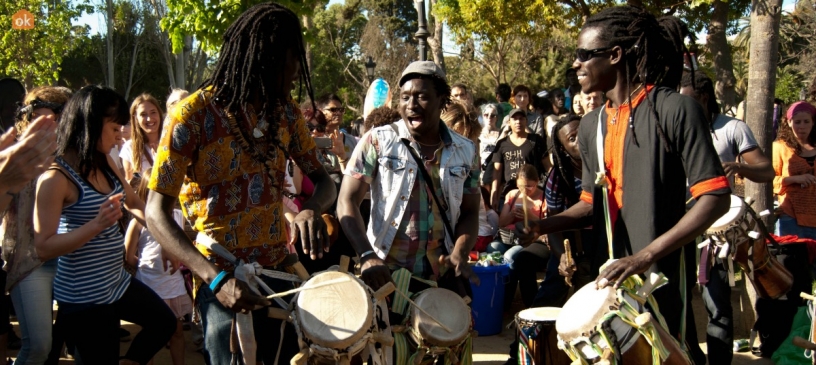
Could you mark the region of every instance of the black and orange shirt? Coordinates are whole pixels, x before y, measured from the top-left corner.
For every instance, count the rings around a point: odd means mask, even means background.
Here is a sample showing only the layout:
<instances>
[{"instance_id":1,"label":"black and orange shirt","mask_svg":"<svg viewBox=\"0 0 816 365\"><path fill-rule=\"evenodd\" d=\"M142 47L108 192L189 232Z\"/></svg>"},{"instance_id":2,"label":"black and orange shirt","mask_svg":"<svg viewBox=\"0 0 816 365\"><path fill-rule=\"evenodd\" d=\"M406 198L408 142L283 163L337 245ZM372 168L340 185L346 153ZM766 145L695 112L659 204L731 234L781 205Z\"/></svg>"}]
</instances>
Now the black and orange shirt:
<instances>
[{"instance_id":1,"label":"black and orange shirt","mask_svg":"<svg viewBox=\"0 0 816 365\"><path fill-rule=\"evenodd\" d=\"M616 256L623 255L625 251L638 252L677 223L685 213L687 181L695 198L705 194L730 194L730 189L712 142L704 113L696 101L667 88L648 86L631 97L631 102L614 109L607 103L606 108L598 108L583 117L579 131L579 141L583 162L583 176L595 177L599 169L596 138L599 118L604 122L604 163L609 189L609 198ZM594 178L585 178L583 182L582 200L591 204L595 183ZM658 124L662 127L666 140L660 139ZM629 127L629 117L633 110L633 126ZM654 116L653 106L660 120Z\"/></svg>"}]
</instances>

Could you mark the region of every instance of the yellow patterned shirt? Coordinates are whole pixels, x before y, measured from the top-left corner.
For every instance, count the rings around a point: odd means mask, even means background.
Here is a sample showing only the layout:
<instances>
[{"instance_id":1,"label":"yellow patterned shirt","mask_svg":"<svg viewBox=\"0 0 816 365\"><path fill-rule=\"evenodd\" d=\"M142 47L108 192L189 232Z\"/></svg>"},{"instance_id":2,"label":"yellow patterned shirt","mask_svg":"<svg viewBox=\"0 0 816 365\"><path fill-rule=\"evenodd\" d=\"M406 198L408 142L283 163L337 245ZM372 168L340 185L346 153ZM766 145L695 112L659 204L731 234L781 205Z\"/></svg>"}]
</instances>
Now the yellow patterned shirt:
<instances>
[{"instance_id":1,"label":"yellow patterned shirt","mask_svg":"<svg viewBox=\"0 0 816 365\"><path fill-rule=\"evenodd\" d=\"M211 91L205 89L196 92L177 104L170 112L165 124L149 184L150 189L169 196L178 196L184 214L196 231L206 233L245 262L257 262L264 266L275 265L285 257L287 236L281 200L281 190L284 180L286 161L283 153L279 151L271 163L273 179L262 164L256 161L231 133L227 116L223 108L213 100ZM320 167L314 143L300 111L292 100L288 100L279 121L279 139L300 169L307 175ZM255 125L257 118L254 112L245 110L236 117L239 128L246 130L251 127L244 120L248 119ZM232 265L221 258L215 256L200 244L196 246L201 252L222 269L229 269Z\"/></svg>"}]
</instances>

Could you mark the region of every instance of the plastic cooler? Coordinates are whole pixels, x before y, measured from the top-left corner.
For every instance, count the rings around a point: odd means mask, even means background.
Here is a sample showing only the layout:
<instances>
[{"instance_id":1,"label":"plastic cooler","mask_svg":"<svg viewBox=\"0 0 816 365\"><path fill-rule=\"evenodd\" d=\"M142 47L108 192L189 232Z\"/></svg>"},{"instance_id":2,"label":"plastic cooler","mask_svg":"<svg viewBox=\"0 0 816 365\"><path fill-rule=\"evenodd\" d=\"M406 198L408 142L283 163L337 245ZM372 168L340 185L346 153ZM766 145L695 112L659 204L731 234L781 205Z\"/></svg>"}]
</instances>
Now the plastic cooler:
<instances>
[{"instance_id":1,"label":"plastic cooler","mask_svg":"<svg viewBox=\"0 0 816 365\"><path fill-rule=\"evenodd\" d=\"M494 266L472 266L473 272L478 275L481 283L477 286L471 283L473 294L471 305L474 327L479 336L487 336L497 334L501 332L503 319L503 309L505 286L505 279L509 272L509 268L506 264Z\"/></svg>"}]
</instances>

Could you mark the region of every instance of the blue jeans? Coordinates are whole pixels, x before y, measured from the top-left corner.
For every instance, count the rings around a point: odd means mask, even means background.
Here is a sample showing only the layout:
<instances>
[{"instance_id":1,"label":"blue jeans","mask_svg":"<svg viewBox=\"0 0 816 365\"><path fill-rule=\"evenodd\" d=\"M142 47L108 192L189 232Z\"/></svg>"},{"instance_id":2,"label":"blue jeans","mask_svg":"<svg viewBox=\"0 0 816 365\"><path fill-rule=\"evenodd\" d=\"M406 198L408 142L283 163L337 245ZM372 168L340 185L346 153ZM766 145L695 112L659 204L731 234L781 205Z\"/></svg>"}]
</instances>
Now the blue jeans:
<instances>
[{"instance_id":1,"label":"blue jeans","mask_svg":"<svg viewBox=\"0 0 816 365\"><path fill-rule=\"evenodd\" d=\"M196 298L197 305L201 313L204 336L204 352L209 364L217 365L224 364L231 364L230 339L232 321L235 316L234 312L224 307L217 299L207 285L202 285L198 291ZM266 364L274 364L281 334L281 320L267 317L267 307L253 312L253 326L257 347L256 358L258 362L262 361ZM287 363L299 350L297 334L291 324L287 323L285 327L279 363ZM284 281L261 276L262 280L274 291L278 293L295 288L291 282ZM291 302L292 295L284 298L285 302ZM272 306L280 307L273 301ZM240 362L241 356L238 356Z\"/></svg>"},{"instance_id":2,"label":"blue jeans","mask_svg":"<svg viewBox=\"0 0 816 365\"><path fill-rule=\"evenodd\" d=\"M30 273L13 287L10 292L12 302L16 311L21 333L22 346L18 353L15 363L20 365L33 364L43 364L47 359L52 345L52 295L53 281L56 271L57 259L52 259Z\"/></svg>"},{"instance_id":3,"label":"blue jeans","mask_svg":"<svg viewBox=\"0 0 816 365\"><path fill-rule=\"evenodd\" d=\"M779 236L790 235L795 235L802 238L816 239L816 227L799 226L795 218L785 214L779 216L775 225L775 234Z\"/></svg>"},{"instance_id":4,"label":"blue jeans","mask_svg":"<svg viewBox=\"0 0 816 365\"><path fill-rule=\"evenodd\" d=\"M514 264L517 254L524 248L519 245L507 245L500 241L492 241L488 246L486 250L487 253L500 252L503 254L504 260L512 271L514 268Z\"/></svg>"}]
</instances>

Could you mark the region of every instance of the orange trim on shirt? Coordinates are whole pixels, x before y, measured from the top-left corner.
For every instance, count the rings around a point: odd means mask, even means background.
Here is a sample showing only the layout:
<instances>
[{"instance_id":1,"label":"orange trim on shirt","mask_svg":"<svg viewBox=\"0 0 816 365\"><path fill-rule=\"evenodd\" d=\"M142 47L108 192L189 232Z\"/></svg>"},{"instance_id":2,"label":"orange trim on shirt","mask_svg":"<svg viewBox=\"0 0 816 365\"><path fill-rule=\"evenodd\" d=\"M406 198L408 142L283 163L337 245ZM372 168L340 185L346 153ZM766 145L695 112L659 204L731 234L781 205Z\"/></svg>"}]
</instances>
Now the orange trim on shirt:
<instances>
[{"instance_id":1,"label":"orange trim on shirt","mask_svg":"<svg viewBox=\"0 0 816 365\"><path fill-rule=\"evenodd\" d=\"M585 202L589 204L593 204L593 197L591 193L584 191L582 191L580 196L580 200Z\"/></svg>"},{"instance_id":2,"label":"orange trim on shirt","mask_svg":"<svg viewBox=\"0 0 816 365\"><path fill-rule=\"evenodd\" d=\"M648 92L654 88L654 85L648 85L631 97L631 103L621 105L617 108L611 107L611 101L607 101L605 108L607 116L607 132L605 137L604 150L604 163L607 170L607 177L609 184L609 190L611 199L610 204L610 212L618 210L623 207L623 171L625 144L627 131L629 128L629 118L632 108L636 108L645 98ZM614 202L618 209L614 209L612 202ZM611 219L615 219L615 213Z\"/></svg>"},{"instance_id":3,"label":"orange trim on shirt","mask_svg":"<svg viewBox=\"0 0 816 365\"><path fill-rule=\"evenodd\" d=\"M696 199L705 194L709 192L725 188L729 188L730 184L728 179L724 176L719 176L714 178L702 181L690 187L690 191L693 197Z\"/></svg>"}]
</instances>

